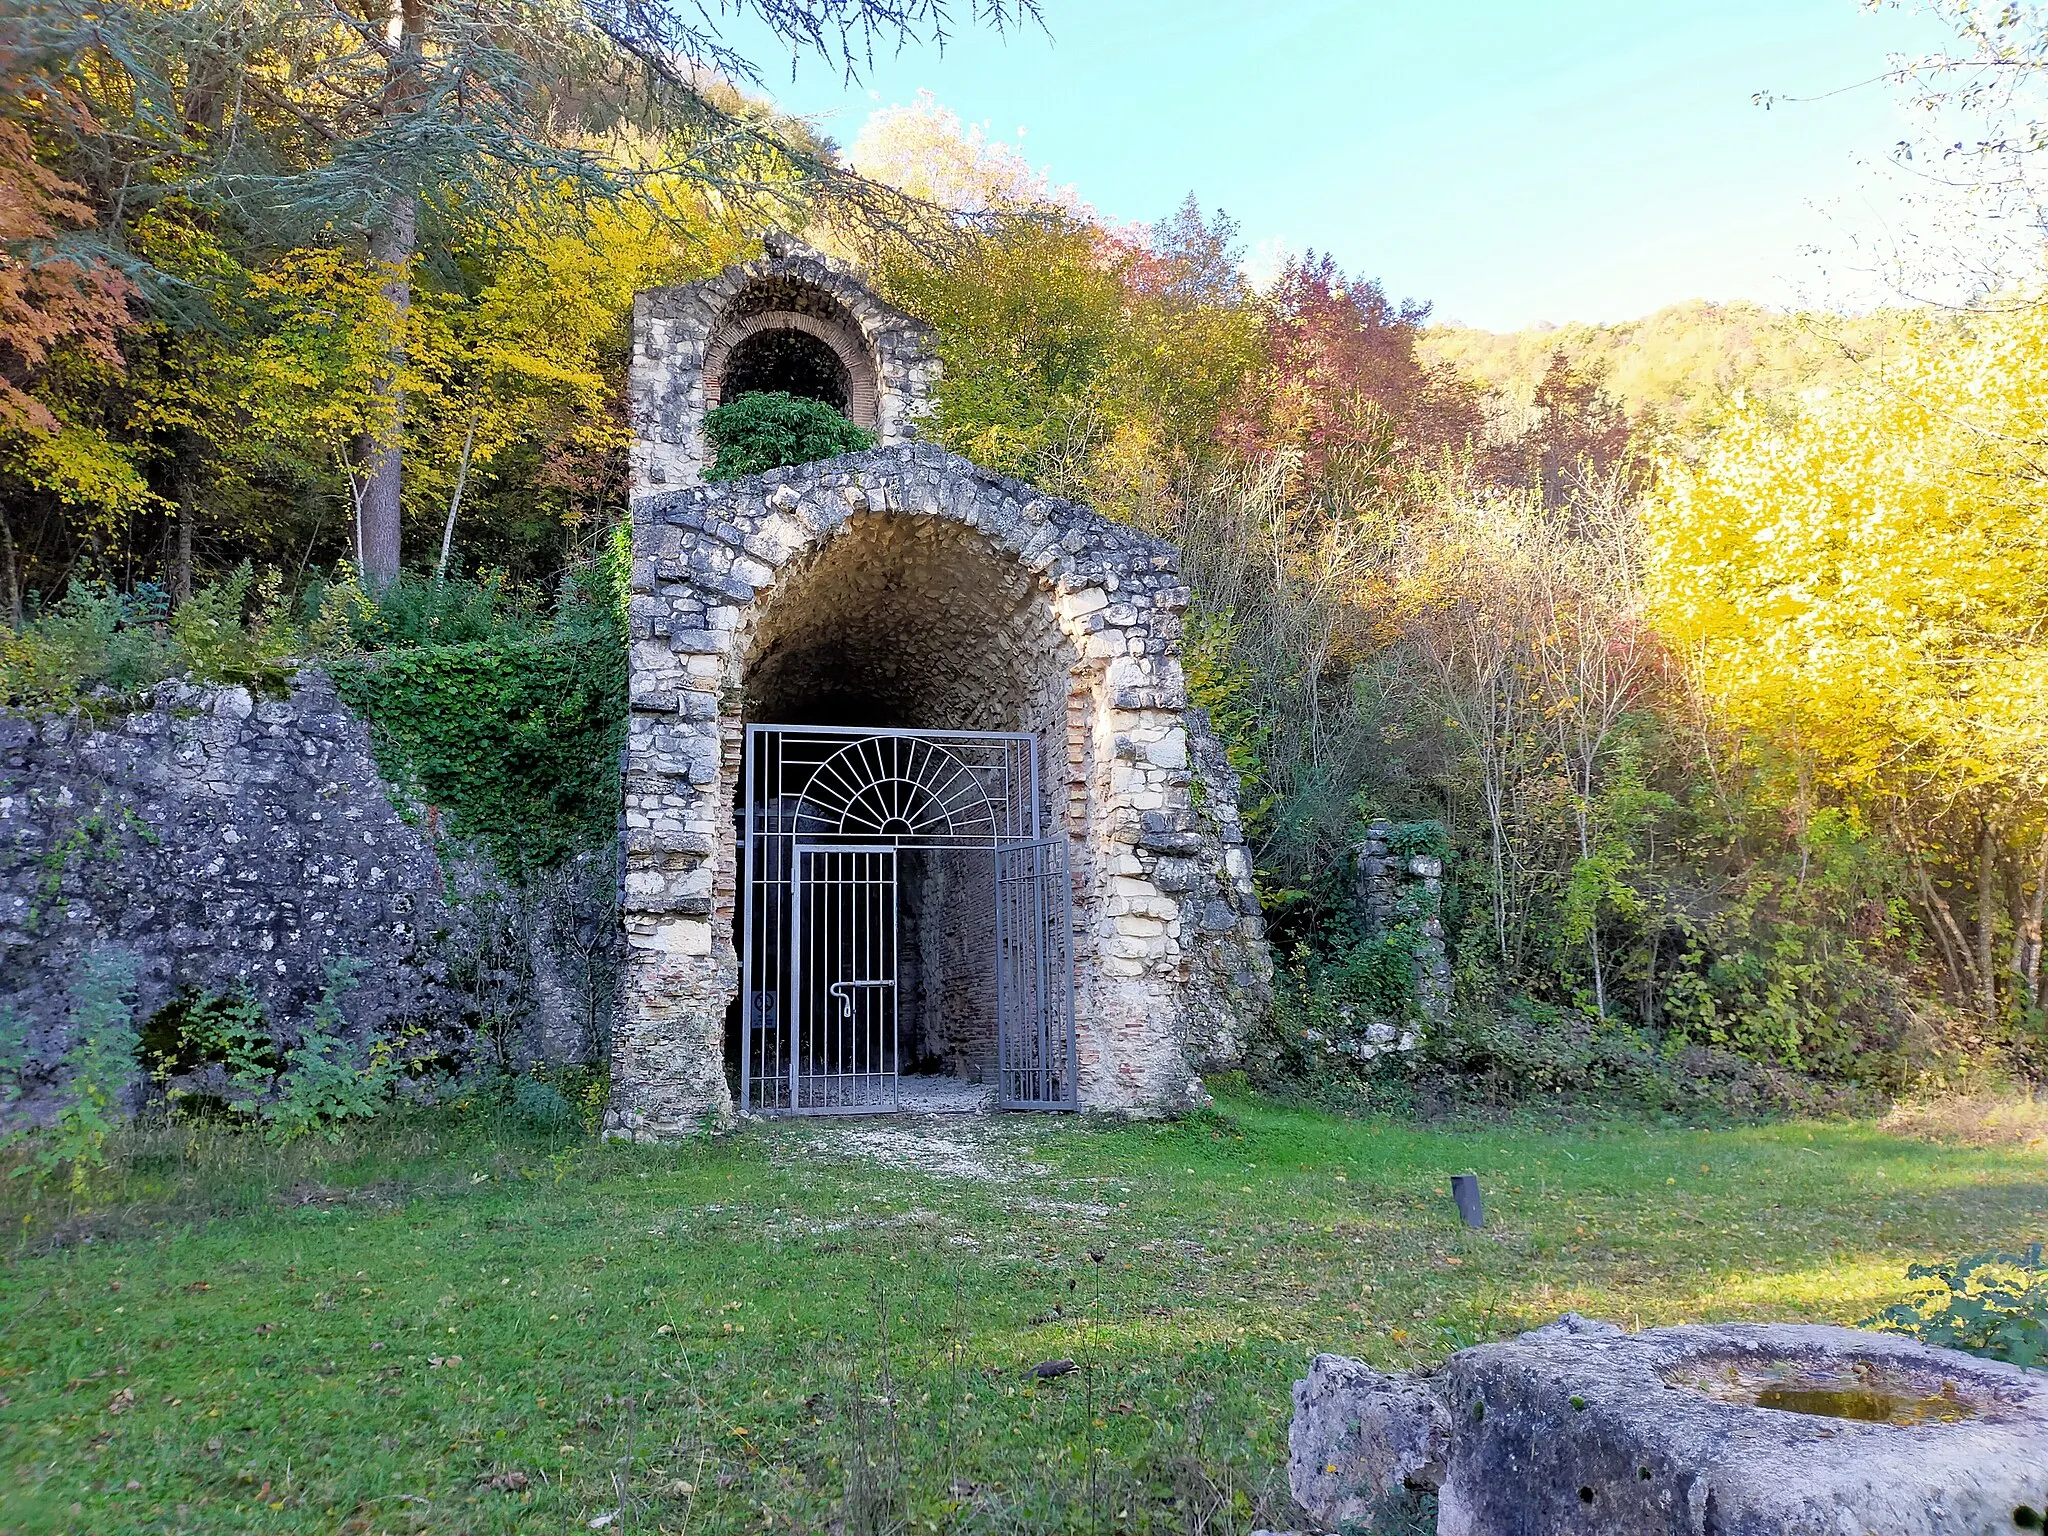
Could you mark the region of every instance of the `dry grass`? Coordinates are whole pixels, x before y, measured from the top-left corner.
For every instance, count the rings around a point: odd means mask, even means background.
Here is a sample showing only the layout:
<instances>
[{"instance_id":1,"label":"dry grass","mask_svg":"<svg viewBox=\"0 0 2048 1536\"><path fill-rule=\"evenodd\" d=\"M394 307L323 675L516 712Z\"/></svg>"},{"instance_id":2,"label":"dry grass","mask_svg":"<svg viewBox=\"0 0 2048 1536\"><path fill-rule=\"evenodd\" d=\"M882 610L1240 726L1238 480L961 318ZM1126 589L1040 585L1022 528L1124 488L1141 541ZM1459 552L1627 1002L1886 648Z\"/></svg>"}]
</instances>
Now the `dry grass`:
<instances>
[{"instance_id":1,"label":"dry grass","mask_svg":"<svg viewBox=\"0 0 2048 1536\"><path fill-rule=\"evenodd\" d=\"M1887 1133L1950 1145L2048 1150L2048 1099L2029 1089L2022 1092L1947 1095L1899 1104L1879 1122L1879 1128Z\"/></svg>"}]
</instances>

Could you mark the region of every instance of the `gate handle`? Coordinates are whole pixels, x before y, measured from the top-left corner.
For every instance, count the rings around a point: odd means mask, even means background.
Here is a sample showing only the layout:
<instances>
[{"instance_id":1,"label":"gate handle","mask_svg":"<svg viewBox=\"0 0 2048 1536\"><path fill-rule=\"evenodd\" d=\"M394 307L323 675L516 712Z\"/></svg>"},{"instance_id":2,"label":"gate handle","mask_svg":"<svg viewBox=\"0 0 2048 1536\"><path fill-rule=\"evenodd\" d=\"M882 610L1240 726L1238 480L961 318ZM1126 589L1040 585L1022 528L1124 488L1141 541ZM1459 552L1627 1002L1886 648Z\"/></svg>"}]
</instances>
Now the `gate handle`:
<instances>
[{"instance_id":1,"label":"gate handle","mask_svg":"<svg viewBox=\"0 0 2048 1536\"><path fill-rule=\"evenodd\" d=\"M844 980L828 984L827 991L829 996L839 1004L843 1018L849 1019L853 1018L854 1006L850 991L856 988L893 989L896 984L893 980Z\"/></svg>"}]
</instances>

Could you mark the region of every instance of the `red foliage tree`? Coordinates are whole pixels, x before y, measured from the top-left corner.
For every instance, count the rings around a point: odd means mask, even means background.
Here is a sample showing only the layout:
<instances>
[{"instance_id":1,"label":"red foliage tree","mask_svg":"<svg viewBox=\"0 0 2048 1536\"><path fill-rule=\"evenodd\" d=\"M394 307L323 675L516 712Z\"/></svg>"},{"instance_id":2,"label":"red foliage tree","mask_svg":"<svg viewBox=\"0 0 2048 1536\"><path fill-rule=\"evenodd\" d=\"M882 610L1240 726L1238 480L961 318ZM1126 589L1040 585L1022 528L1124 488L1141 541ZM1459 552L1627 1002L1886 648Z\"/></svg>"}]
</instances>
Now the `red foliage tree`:
<instances>
[{"instance_id":1,"label":"red foliage tree","mask_svg":"<svg viewBox=\"0 0 2048 1536\"><path fill-rule=\"evenodd\" d=\"M1319 473L1333 454L1359 452L1391 468L1465 450L1480 434L1483 416L1478 394L1450 370L1429 366L1417 355L1416 338L1429 310L1423 303L1392 304L1376 281L1347 279L1330 257L1312 254L1289 262L1262 302L1267 359L1219 433L1226 446L1251 455L1288 448L1299 452L1309 474Z\"/></svg>"},{"instance_id":2,"label":"red foliage tree","mask_svg":"<svg viewBox=\"0 0 2048 1536\"><path fill-rule=\"evenodd\" d=\"M117 369L123 364L116 337L134 322L128 304L130 285L119 272L101 260L61 249L64 232L90 227L95 220L83 188L56 173L38 158L34 139L23 119L57 112L73 118L83 110L73 102L55 101L29 83L19 60L0 49L0 88L5 90L14 117L0 117L0 428L54 431L59 424L47 407L27 391L35 374L60 347L75 350Z\"/></svg>"}]
</instances>

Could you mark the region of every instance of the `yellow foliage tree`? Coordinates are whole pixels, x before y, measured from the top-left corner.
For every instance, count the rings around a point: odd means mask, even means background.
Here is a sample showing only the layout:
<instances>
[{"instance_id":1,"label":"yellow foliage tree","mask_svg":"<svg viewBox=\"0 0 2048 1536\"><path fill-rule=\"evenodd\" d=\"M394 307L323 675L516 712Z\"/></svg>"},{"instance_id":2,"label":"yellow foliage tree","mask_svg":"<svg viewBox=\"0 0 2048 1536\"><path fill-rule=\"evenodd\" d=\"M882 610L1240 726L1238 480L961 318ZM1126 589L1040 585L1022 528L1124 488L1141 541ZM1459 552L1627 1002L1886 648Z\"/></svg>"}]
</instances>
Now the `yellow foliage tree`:
<instances>
[{"instance_id":1,"label":"yellow foliage tree","mask_svg":"<svg viewBox=\"0 0 2048 1536\"><path fill-rule=\"evenodd\" d=\"M1913 859L1924 921L1940 947L1956 992L1991 1018L2003 1002L2039 1006L2042 899L2048 892L2043 789L2048 780L2048 492L2041 445L2048 440L2048 304L2019 303L1957 325L1930 317L1901 320L1896 345L1860 374L1789 420L1746 405L1695 462L1671 464L1650 510L1652 603L1660 626L1694 662L1703 696L1722 725L1782 742L1824 791L1867 811Z\"/></svg>"}]
</instances>

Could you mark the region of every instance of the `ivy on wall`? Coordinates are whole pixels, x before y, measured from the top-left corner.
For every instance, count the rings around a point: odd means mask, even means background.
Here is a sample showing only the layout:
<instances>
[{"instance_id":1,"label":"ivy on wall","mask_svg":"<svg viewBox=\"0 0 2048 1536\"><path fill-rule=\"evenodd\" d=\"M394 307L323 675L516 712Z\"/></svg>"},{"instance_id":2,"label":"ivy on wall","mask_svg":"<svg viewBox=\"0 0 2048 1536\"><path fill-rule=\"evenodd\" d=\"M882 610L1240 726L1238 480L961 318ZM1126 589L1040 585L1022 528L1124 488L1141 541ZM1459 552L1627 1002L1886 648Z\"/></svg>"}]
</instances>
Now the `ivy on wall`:
<instances>
[{"instance_id":1,"label":"ivy on wall","mask_svg":"<svg viewBox=\"0 0 2048 1536\"><path fill-rule=\"evenodd\" d=\"M564 595L555 622L538 632L511 632L471 642L387 651L338 661L332 668L338 693L366 720L378 766L439 828L483 847L506 877L522 881L553 867L580 850L601 847L616 839L621 803L621 762L627 711L626 639L611 570L601 567Z\"/></svg>"}]
</instances>

